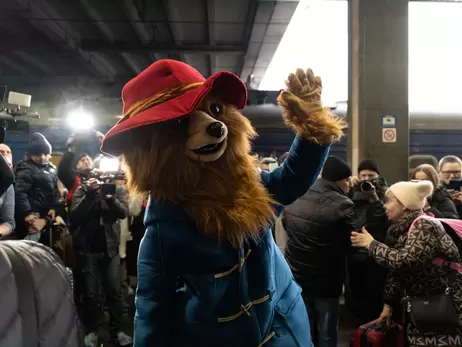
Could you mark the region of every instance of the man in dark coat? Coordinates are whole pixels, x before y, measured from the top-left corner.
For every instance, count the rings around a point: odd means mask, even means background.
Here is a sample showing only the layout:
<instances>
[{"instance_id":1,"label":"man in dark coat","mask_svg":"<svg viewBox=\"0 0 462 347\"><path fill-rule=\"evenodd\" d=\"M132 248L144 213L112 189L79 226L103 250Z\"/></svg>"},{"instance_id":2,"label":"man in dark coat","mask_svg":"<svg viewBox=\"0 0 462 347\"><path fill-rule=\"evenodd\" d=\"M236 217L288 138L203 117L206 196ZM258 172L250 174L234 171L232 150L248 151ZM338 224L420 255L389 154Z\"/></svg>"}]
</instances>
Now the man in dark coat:
<instances>
[{"instance_id":1,"label":"man in dark coat","mask_svg":"<svg viewBox=\"0 0 462 347\"><path fill-rule=\"evenodd\" d=\"M376 264L368 255L367 251L363 249L353 249L348 255L347 283L345 297L347 306L357 320L356 324L363 324L377 318L381 313L383 305L383 289L387 272L384 268ZM349 194L355 205L355 225L360 229L364 226L374 237L382 243L385 239L389 223L384 207L385 193L388 187L385 178L381 177L377 164L371 160L363 160L358 167L358 177L354 179L353 186Z\"/></svg>"},{"instance_id":2,"label":"man in dark coat","mask_svg":"<svg viewBox=\"0 0 462 347\"><path fill-rule=\"evenodd\" d=\"M354 225L354 205L347 195L351 182L351 170L347 163L336 157L332 156L327 159L323 168L322 175L308 192L291 205L286 207L282 219L283 226L287 233L288 241L285 255L295 278L303 290L302 294L309 314L314 346L319 347L337 347L339 304L339 298L342 293L346 266L346 253L350 246L350 233L355 230Z\"/></svg>"}]
</instances>

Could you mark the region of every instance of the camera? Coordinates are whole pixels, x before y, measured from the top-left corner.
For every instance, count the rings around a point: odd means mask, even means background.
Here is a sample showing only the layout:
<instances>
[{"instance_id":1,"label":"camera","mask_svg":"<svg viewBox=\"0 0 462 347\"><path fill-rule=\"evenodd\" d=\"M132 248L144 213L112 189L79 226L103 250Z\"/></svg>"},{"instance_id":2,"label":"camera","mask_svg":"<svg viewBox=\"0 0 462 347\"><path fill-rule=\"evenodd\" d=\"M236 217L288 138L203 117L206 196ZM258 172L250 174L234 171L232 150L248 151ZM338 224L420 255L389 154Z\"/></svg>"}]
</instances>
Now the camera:
<instances>
[{"instance_id":1,"label":"camera","mask_svg":"<svg viewBox=\"0 0 462 347\"><path fill-rule=\"evenodd\" d=\"M95 178L98 182L100 186L100 192L102 196L113 195L116 193L116 185L115 181L120 180L125 180L125 174L121 172L119 168L120 164L118 159L114 158L107 158L103 157L96 160L95 159L95 163L98 163L99 169L95 169L86 177L85 181L91 178Z\"/></svg>"},{"instance_id":2,"label":"camera","mask_svg":"<svg viewBox=\"0 0 462 347\"><path fill-rule=\"evenodd\" d=\"M374 179L370 180L366 180L361 182L360 184L360 188L362 192L367 192L377 188L378 181L377 179Z\"/></svg>"}]
</instances>

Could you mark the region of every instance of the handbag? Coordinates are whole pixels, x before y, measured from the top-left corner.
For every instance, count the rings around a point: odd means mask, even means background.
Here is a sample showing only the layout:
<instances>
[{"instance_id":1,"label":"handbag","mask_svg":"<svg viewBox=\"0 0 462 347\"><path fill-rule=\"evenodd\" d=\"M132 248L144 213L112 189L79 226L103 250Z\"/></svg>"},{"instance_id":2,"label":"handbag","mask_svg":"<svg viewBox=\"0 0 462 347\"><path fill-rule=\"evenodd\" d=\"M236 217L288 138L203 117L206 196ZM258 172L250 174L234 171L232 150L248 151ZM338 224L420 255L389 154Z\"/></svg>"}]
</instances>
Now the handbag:
<instances>
[{"instance_id":1,"label":"handbag","mask_svg":"<svg viewBox=\"0 0 462 347\"><path fill-rule=\"evenodd\" d=\"M423 335L425 332L438 333L443 333L452 332L460 328L458 313L452 299L450 285L448 285L444 293L438 294L433 294L417 297L411 297L405 294L404 301L404 308L407 314L409 320Z\"/></svg>"}]
</instances>

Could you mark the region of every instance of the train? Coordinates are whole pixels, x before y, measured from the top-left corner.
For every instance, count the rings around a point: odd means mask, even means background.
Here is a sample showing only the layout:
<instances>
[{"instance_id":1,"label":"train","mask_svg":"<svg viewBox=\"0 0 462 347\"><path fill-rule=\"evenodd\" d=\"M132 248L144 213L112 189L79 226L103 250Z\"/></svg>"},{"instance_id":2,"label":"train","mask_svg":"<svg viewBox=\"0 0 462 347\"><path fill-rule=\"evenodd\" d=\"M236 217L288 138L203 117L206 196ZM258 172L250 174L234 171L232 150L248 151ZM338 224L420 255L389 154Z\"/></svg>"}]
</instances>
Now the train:
<instances>
[{"instance_id":1,"label":"train","mask_svg":"<svg viewBox=\"0 0 462 347\"><path fill-rule=\"evenodd\" d=\"M437 160L446 155L452 154L462 158L462 114L430 112L410 112L410 157L423 157L427 163L429 155ZM276 105L274 96L274 102L266 104L264 98L258 102L249 103L242 111L251 121L258 133L258 137L253 141L253 151L261 156L280 156L290 148L294 135L283 123L281 107ZM37 131L42 132L49 140L53 147L54 152L61 153L66 150L66 140L71 131L67 128L54 126L50 127L31 125L29 133ZM29 134L8 133L5 141L12 149L15 162L23 158L27 150L29 139ZM331 153L344 159L347 157L347 144L348 138L344 137L340 143L333 145ZM346 102L340 102L331 107L332 112L341 117L346 117L347 106ZM98 130L106 132L111 127L108 126ZM97 152L98 148L95 144L92 152Z\"/></svg>"},{"instance_id":2,"label":"train","mask_svg":"<svg viewBox=\"0 0 462 347\"><path fill-rule=\"evenodd\" d=\"M462 158L462 113L422 112L410 112L410 146L409 151L411 157L434 157L436 161L446 155L455 155ZM293 133L287 128L282 119L282 111L280 106L273 104L256 104L247 106L242 113L251 120L259 135L254 141L253 150L261 156L280 155L288 150L294 137ZM331 154L347 159L347 144L348 138L345 136L340 143L333 145ZM346 117L347 109L346 101L335 105L330 109L333 113L341 117Z\"/></svg>"}]
</instances>

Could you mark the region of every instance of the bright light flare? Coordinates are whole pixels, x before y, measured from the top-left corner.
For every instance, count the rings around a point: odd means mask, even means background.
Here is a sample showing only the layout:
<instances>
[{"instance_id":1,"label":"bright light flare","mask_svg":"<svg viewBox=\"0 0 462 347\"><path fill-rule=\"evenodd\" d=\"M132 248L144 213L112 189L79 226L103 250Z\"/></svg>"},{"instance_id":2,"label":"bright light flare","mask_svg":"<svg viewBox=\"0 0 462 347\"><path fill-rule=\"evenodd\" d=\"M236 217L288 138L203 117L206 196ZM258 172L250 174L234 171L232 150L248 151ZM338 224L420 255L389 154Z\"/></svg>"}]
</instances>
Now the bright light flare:
<instances>
[{"instance_id":1,"label":"bright light flare","mask_svg":"<svg viewBox=\"0 0 462 347\"><path fill-rule=\"evenodd\" d=\"M89 112L82 108L79 108L68 113L67 120L69 126L76 131L83 131L92 129L93 127L94 122L93 121L93 117Z\"/></svg>"},{"instance_id":2,"label":"bright light flare","mask_svg":"<svg viewBox=\"0 0 462 347\"><path fill-rule=\"evenodd\" d=\"M99 169L104 172L115 172L119 171L120 161L118 158L108 158L104 157L106 158L102 158L100 162Z\"/></svg>"}]
</instances>

